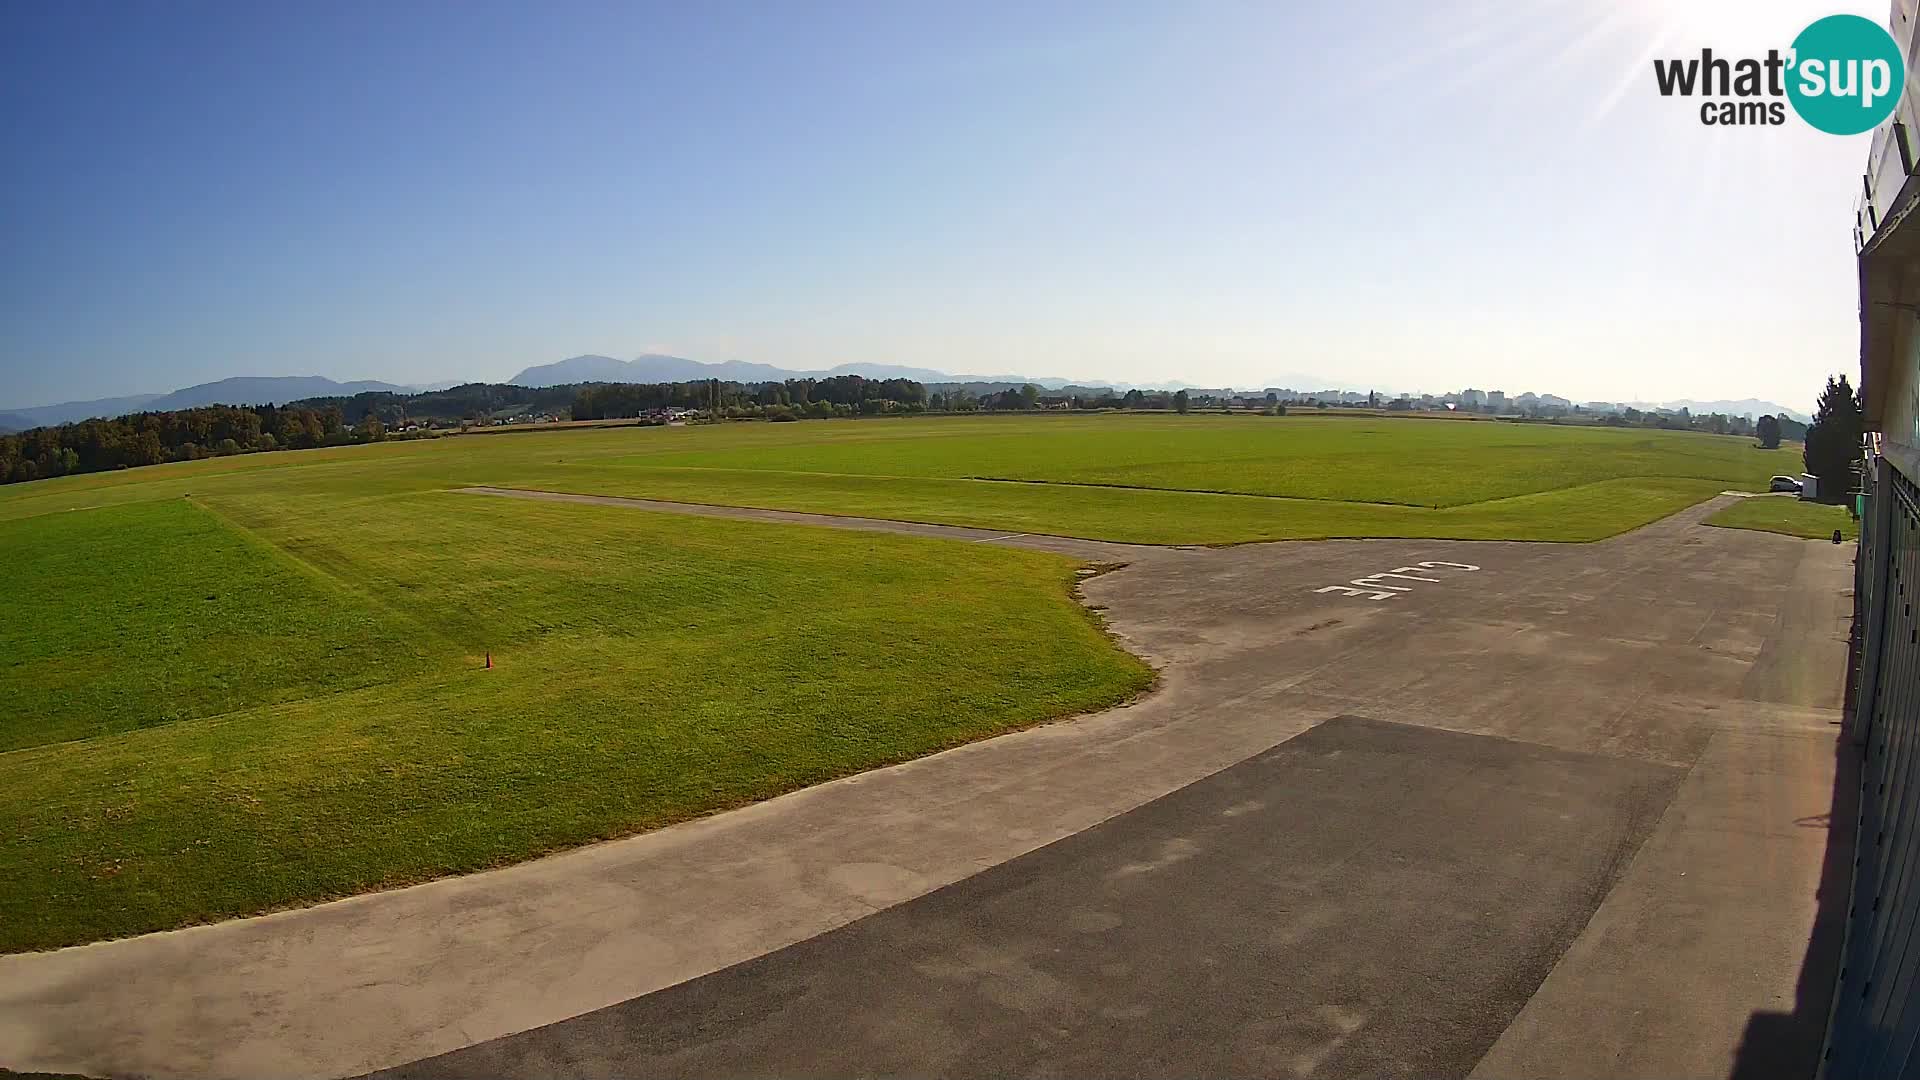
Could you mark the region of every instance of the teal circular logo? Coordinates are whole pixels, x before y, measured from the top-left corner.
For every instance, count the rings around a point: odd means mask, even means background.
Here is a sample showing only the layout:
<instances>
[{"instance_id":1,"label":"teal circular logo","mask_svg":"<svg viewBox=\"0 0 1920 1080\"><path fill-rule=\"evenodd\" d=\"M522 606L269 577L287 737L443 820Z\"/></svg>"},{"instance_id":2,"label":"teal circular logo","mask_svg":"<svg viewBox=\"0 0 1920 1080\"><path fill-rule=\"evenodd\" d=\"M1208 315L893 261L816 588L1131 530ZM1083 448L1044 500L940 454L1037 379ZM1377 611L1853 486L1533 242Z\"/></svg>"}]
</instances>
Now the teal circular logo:
<instances>
[{"instance_id":1,"label":"teal circular logo","mask_svg":"<svg viewBox=\"0 0 1920 1080\"><path fill-rule=\"evenodd\" d=\"M1786 90L1794 110L1813 127L1830 134L1849 135L1872 131L1896 109L1906 79L1905 63L1898 44L1884 27L1858 15L1832 15L1813 22L1794 39Z\"/></svg>"}]
</instances>

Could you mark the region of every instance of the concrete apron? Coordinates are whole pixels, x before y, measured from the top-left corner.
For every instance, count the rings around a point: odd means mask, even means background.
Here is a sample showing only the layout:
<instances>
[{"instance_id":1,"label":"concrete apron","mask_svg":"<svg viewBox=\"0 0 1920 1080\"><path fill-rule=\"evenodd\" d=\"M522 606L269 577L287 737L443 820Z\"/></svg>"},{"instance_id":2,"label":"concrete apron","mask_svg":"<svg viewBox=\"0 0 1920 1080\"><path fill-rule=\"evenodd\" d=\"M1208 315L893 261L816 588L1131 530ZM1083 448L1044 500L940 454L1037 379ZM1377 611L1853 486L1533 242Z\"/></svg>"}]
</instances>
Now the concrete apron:
<instances>
[{"instance_id":1,"label":"concrete apron","mask_svg":"<svg viewBox=\"0 0 1920 1080\"><path fill-rule=\"evenodd\" d=\"M503 869L274 915L40 954L0 957L0 1067L167 1076L339 1076L392 1066L581 1016L764 956L915 898L897 917L937 919L940 889L1119 816L1101 842L1166 844L1170 826L1139 808L1342 715L1587 755L1597 776L1627 764L1672 770L1674 785L1628 784L1648 814L1601 814L1589 840L1609 855L1571 925L1541 931L1534 949L1493 974L1521 991L1487 1002L1495 1021L1455 1033L1438 1071L1460 1075L1478 1059L1487 1074L1725 1073L1756 1016L1805 1012L1795 993L1820 881L1844 655L1851 548L1698 525L1719 499L1623 537L1591 545L1388 541L1296 542L1199 551L1097 545L1039 537L960 537L1132 561L1084 587L1125 643L1162 667L1163 687L1140 704L990 740L667 829ZM1380 1066L1424 1037L1419 1014L1385 1010L1342 1034L1345 1056L1309 1071ZM1279 1011L1349 1008L1352 988L1306 978L1283 987L1249 987ZM1517 750L1507 755L1517 790L1533 790L1531 769L1580 767ZM1338 971L1341 948L1368 955L1358 942L1299 958L1315 971ZM1164 889L1206 888L1179 863L1156 876ZM699 1061L772 1065L718 1045ZM1299 861L1354 859L1309 845L1280 854ZM1450 992L1443 968L1421 968L1426 994ZM1463 847L1467 862L1497 859L1498 843ZM1496 829L1484 815L1460 814L1462 829ZM1375 832L1432 824L1368 819ZM1588 800L1618 799L1619 786L1595 785ZM1648 935L1658 925L1702 931Z\"/></svg>"}]
</instances>

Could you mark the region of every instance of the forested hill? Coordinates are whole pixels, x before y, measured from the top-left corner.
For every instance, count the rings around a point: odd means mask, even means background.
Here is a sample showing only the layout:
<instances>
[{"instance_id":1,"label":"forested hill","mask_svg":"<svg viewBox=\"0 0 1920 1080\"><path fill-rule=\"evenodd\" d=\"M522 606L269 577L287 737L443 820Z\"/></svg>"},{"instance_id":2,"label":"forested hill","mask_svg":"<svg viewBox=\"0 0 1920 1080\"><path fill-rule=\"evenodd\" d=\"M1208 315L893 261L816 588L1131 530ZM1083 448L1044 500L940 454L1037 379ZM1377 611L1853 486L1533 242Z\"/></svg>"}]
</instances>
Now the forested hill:
<instances>
[{"instance_id":1,"label":"forested hill","mask_svg":"<svg viewBox=\"0 0 1920 1080\"><path fill-rule=\"evenodd\" d=\"M646 384L591 384L537 388L478 383L422 393L367 392L253 407L217 406L129 414L115 419L92 419L0 435L0 484L234 454L341 445L399 437L430 437L435 430L518 420L636 418L675 406L716 416L779 419L920 410L926 403L925 387L909 380L844 376L760 384L713 382Z\"/></svg>"},{"instance_id":2,"label":"forested hill","mask_svg":"<svg viewBox=\"0 0 1920 1080\"><path fill-rule=\"evenodd\" d=\"M581 387L576 385L533 388L506 384L472 383L444 389L414 393L364 392L347 396L312 397L291 404L303 408L339 408L347 425L356 425L371 414L390 427L403 427L410 423L438 422L448 425L525 414L565 415Z\"/></svg>"}]
</instances>

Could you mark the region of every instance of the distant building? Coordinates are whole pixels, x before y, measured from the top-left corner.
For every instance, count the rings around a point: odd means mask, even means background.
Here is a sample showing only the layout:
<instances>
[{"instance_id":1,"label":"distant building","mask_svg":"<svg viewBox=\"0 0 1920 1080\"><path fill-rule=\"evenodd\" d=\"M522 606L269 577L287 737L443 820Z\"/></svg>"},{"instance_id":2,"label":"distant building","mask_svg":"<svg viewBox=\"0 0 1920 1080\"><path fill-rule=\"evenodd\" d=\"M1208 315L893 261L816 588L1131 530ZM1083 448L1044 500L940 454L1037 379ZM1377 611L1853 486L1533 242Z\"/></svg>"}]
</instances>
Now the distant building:
<instances>
[{"instance_id":1,"label":"distant building","mask_svg":"<svg viewBox=\"0 0 1920 1080\"><path fill-rule=\"evenodd\" d=\"M1473 408L1477 408L1486 404L1486 395L1483 391L1469 387L1460 393L1460 404Z\"/></svg>"},{"instance_id":2,"label":"distant building","mask_svg":"<svg viewBox=\"0 0 1920 1080\"><path fill-rule=\"evenodd\" d=\"M1508 407L1508 401L1506 393L1500 390L1491 390L1486 393L1486 403L1488 407L1496 411L1505 411Z\"/></svg>"}]
</instances>

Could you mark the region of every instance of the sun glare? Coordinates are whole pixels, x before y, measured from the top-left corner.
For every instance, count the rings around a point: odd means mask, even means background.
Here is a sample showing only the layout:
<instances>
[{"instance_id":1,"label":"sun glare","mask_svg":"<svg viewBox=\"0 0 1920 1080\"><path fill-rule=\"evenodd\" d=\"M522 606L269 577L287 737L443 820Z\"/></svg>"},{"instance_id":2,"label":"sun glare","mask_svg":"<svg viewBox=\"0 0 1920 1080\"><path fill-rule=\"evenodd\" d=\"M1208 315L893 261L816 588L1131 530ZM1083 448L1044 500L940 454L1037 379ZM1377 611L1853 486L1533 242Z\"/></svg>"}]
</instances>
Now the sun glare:
<instances>
[{"instance_id":1,"label":"sun glare","mask_svg":"<svg viewBox=\"0 0 1920 1080\"><path fill-rule=\"evenodd\" d=\"M1801 29L1819 18L1845 11L1860 14L1884 24L1888 15L1884 5L1840 4L1803 0L1632 0L1624 6L1644 27L1664 35L1675 47L1693 49L1708 47L1717 49L1778 47L1784 50Z\"/></svg>"}]
</instances>

